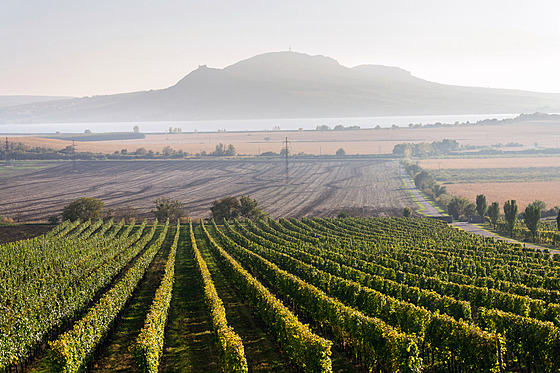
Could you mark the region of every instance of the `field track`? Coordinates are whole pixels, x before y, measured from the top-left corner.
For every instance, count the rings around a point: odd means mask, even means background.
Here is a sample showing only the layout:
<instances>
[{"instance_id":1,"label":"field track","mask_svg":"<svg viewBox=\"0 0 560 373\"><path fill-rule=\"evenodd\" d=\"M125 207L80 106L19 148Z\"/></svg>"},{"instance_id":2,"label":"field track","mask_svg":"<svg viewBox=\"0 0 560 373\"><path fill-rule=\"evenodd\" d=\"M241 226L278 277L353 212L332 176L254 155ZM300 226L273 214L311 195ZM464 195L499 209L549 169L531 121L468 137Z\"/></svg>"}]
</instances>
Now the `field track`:
<instances>
[{"instance_id":1,"label":"field track","mask_svg":"<svg viewBox=\"0 0 560 373\"><path fill-rule=\"evenodd\" d=\"M212 160L208 161L99 161L70 162L21 175L0 179L2 198L0 205L0 215L11 217L18 214L22 221L44 220L53 215L59 215L65 205L77 198L84 197L95 197L105 202L106 207L114 209L128 205L136 207L141 217L151 217L150 211L156 198L161 197L182 201L190 217L207 217L212 201L227 196L249 195L259 201L264 211L273 217L333 216L344 210L356 215L400 215L402 208L412 204L408 195L403 189L396 164L390 160L371 160L294 160L289 163L289 181L286 186L285 162L275 160L265 161Z\"/></svg>"}]
</instances>

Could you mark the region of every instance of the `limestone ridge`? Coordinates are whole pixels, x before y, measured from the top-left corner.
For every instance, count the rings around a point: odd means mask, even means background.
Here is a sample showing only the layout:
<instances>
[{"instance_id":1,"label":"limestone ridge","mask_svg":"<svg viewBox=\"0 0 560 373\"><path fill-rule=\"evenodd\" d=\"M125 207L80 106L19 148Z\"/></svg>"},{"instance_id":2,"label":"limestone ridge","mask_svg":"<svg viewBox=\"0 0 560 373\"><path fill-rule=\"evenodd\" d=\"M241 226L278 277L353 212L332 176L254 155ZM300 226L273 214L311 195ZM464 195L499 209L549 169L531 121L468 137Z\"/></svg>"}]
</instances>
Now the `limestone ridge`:
<instances>
[{"instance_id":1,"label":"limestone ridge","mask_svg":"<svg viewBox=\"0 0 560 373\"><path fill-rule=\"evenodd\" d=\"M514 113L542 111L560 111L560 94L444 85L423 80L400 68L374 65L363 65L352 68L344 67L332 58L293 52L273 52L256 56L236 63L223 69L210 68L204 65L193 71L171 87L164 89L115 95L99 96L59 101L55 104L49 102L0 108L0 123L133 121L286 118L311 117L350 117L365 116Z\"/></svg>"}]
</instances>

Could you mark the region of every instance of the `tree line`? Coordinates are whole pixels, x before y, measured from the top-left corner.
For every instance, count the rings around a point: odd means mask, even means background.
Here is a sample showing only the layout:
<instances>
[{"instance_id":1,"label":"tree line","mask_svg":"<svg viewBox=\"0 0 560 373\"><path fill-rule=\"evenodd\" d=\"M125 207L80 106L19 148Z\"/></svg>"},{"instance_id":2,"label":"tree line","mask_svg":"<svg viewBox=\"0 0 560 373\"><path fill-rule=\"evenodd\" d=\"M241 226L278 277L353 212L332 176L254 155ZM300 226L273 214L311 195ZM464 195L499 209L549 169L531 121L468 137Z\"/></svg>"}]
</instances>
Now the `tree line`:
<instances>
[{"instance_id":1,"label":"tree line","mask_svg":"<svg viewBox=\"0 0 560 373\"><path fill-rule=\"evenodd\" d=\"M179 159L193 156L233 156L237 155L237 149L231 144L225 145L221 143L217 145L213 152L209 152L203 151L199 153L193 154L186 152L181 149L177 150L169 146L164 146L161 151L148 150L144 147L140 147L133 151L124 148L109 154L78 151L80 145L69 145L62 149L57 150L52 148L37 146L29 146L21 142L9 142L8 145L0 148L0 159L5 160L105 160L109 159L114 160L137 159Z\"/></svg>"},{"instance_id":2,"label":"tree line","mask_svg":"<svg viewBox=\"0 0 560 373\"><path fill-rule=\"evenodd\" d=\"M475 202L463 197L449 195L445 187L436 182L432 175L416 164L404 161L403 164L407 172L413 179L416 186L435 201L445 208L448 214L452 216L456 220L478 215L482 218L482 223L487 216L495 230L502 226L498 224L502 216L500 206L498 202L492 202L489 206L484 195L477 195ZM546 216L557 216L557 227L560 231L560 216L558 207L547 210L545 202L537 200L527 206L523 212L520 212L516 200L511 199L503 204L503 219L505 223L505 228L508 234L513 237L517 221L521 219L524 223L531 234L534 243L537 237L537 233L541 224L541 217ZM403 211L403 215L410 216L410 211Z\"/></svg>"},{"instance_id":3,"label":"tree line","mask_svg":"<svg viewBox=\"0 0 560 373\"><path fill-rule=\"evenodd\" d=\"M109 208L105 209L105 203L99 199L91 197L82 197L73 201L64 207L62 213L62 220L67 220L71 221L82 220L82 221L103 219L108 220L112 218L124 218L127 223L137 218L138 214L137 209L131 206L126 206L115 209ZM264 218L266 215L258 205L258 201L248 196L241 195L239 198L232 196L228 196L213 202L210 208L211 218L218 222L230 221L237 218L250 219ZM156 220L160 221L177 221L187 216L185 207L181 201L161 197L154 200L154 207L151 212ZM48 218L50 223L55 224L59 221L58 216L55 215Z\"/></svg>"},{"instance_id":4,"label":"tree line","mask_svg":"<svg viewBox=\"0 0 560 373\"><path fill-rule=\"evenodd\" d=\"M503 208L505 225L510 236L514 238L514 230L520 217L532 236L533 242L536 242L538 233L541 223L542 212L546 209L546 204L542 201L536 200L527 206L524 211L520 214L516 200L509 200L504 203ZM487 215L495 230L501 217L500 210L499 202L494 202L489 206L487 206L485 195L479 194L476 198L476 209L478 213L483 219ZM560 232L560 213L556 207L557 218L556 216L556 227Z\"/></svg>"}]
</instances>

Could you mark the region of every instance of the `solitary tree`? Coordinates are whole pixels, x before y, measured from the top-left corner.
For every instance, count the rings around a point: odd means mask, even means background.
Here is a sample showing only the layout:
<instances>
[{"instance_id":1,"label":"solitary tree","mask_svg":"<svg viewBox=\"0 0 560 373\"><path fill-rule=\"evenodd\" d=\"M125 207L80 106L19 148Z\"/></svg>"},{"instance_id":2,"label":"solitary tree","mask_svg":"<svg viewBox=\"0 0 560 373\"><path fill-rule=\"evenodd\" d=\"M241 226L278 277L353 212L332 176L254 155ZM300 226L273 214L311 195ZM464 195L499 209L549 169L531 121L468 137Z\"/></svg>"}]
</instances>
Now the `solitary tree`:
<instances>
[{"instance_id":1,"label":"solitary tree","mask_svg":"<svg viewBox=\"0 0 560 373\"><path fill-rule=\"evenodd\" d=\"M560 232L560 211L559 213L556 220L557 222L557 228Z\"/></svg>"},{"instance_id":2,"label":"solitary tree","mask_svg":"<svg viewBox=\"0 0 560 373\"><path fill-rule=\"evenodd\" d=\"M346 154L345 150L343 148L339 148L336 152L336 156L339 157L345 156Z\"/></svg>"},{"instance_id":3,"label":"solitary tree","mask_svg":"<svg viewBox=\"0 0 560 373\"><path fill-rule=\"evenodd\" d=\"M495 230L500 214L500 210L499 203L497 202L493 202L490 206L487 211L491 221Z\"/></svg>"},{"instance_id":4,"label":"solitary tree","mask_svg":"<svg viewBox=\"0 0 560 373\"><path fill-rule=\"evenodd\" d=\"M239 210L239 215L242 217L251 219L260 218L265 215L263 211L258 207L258 202L254 199L253 199L248 196L244 196L242 195L239 200L240 207Z\"/></svg>"},{"instance_id":5,"label":"solitary tree","mask_svg":"<svg viewBox=\"0 0 560 373\"><path fill-rule=\"evenodd\" d=\"M517 219L518 211L518 207L515 200L510 200L512 201L506 201L504 205L504 210L505 218L509 232L511 237L513 237L513 230L514 230Z\"/></svg>"},{"instance_id":6,"label":"solitary tree","mask_svg":"<svg viewBox=\"0 0 560 373\"><path fill-rule=\"evenodd\" d=\"M533 205L539 207L541 212L545 211L546 209L546 203L540 200L536 200L531 203L531 205Z\"/></svg>"},{"instance_id":7,"label":"solitary tree","mask_svg":"<svg viewBox=\"0 0 560 373\"><path fill-rule=\"evenodd\" d=\"M180 201L176 200L170 200L162 197L158 198L154 201L155 209L151 211L154 215L156 219L160 221L164 221L168 219L171 221L176 221L185 215L183 205Z\"/></svg>"},{"instance_id":8,"label":"solitary tree","mask_svg":"<svg viewBox=\"0 0 560 373\"><path fill-rule=\"evenodd\" d=\"M212 218L218 222L227 221L239 217L252 219L265 217L265 213L258 207L258 202L248 196L241 196L239 200L235 197L229 196L213 202L211 209Z\"/></svg>"},{"instance_id":9,"label":"solitary tree","mask_svg":"<svg viewBox=\"0 0 560 373\"><path fill-rule=\"evenodd\" d=\"M69 220L73 221L78 220L94 220L102 218L104 203L100 200L95 198L89 197L82 197L72 202L68 205L64 207L62 215L64 220Z\"/></svg>"},{"instance_id":10,"label":"solitary tree","mask_svg":"<svg viewBox=\"0 0 560 373\"><path fill-rule=\"evenodd\" d=\"M410 207L406 207L404 208L402 213L403 217L407 217L405 218L411 217L412 213L412 211Z\"/></svg>"},{"instance_id":11,"label":"solitary tree","mask_svg":"<svg viewBox=\"0 0 560 373\"><path fill-rule=\"evenodd\" d=\"M484 223L484 216L486 212L487 208L487 204L486 197L482 194L476 196L476 210L479 215L483 220Z\"/></svg>"},{"instance_id":12,"label":"solitary tree","mask_svg":"<svg viewBox=\"0 0 560 373\"><path fill-rule=\"evenodd\" d=\"M219 200L215 200L212 204L211 210L212 218L218 222L222 222L225 220L229 220L238 217L241 205L237 198L232 196L228 196L230 197L225 197Z\"/></svg>"},{"instance_id":13,"label":"solitary tree","mask_svg":"<svg viewBox=\"0 0 560 373\"><path fill-rule=\"evenodd\" d=\"M284 146L280 151L280 156L285 157L286 157L286 151L289 157L291 155L291 153L290 149L286 149Z\"/></svg>"},{"instance_id":14,"label":"solitary tree","mask_svg":"<svg viewBox=\"0 0 560 373\"><path fill-rule=\"evenodd\" d=\"M425 171L421 171L423 172L418 173L414 178L415 185L420 189L422 189L431 188L435 183L435 181L431 175Z\"/></svg>"},{"instance_id":15,"label":"solitary tree","mask_svg":"<svg viewBox=\"0 0 560 373\"><path fill-rule=\"evenodd\" d=\"M218 143L220 144L216 145L215 151L210 154L210 155L215 156L233 156L236 154L236 150L234 146L231 144L227 145L227 146L222 143Z\"/></svg>"},{"instance_id":16,"label":"solitary tree","mask_svg":"<svg viewBox=\"0 0 560 373\"><path fill-rule=\"evenodd\" d=\"M448 213L453 216L454 219L458 220L460 216L466 215L470 215L475 209L474 204L470 202L467 198L454 196L449 202L447 206Z\"/></svg>"},{"instance_id":17,"label":"solitary tree","mask_svg":"<svg viewBox=\"0 0 560 373\"><path fill-rule=\"evenodd\" d=\"M444 194L447 194L447 191L445 186L442 186L436 183L436 184L433 185L432 190L436 198Z\"/></svg>"},{"instance_id":18,"label":"solitary tree","mask_svg":"<svg viewBox=\"0 0 560 373\"><path fill-rule=\"evenodd\" d=\"M541 214L541 210L538 204L531 204L526 207L524 214L524 220L527 227L531 232L533 237L533 242L536 242L536 236L537 232L540 222Z\"/></svg>"}]
</instances>

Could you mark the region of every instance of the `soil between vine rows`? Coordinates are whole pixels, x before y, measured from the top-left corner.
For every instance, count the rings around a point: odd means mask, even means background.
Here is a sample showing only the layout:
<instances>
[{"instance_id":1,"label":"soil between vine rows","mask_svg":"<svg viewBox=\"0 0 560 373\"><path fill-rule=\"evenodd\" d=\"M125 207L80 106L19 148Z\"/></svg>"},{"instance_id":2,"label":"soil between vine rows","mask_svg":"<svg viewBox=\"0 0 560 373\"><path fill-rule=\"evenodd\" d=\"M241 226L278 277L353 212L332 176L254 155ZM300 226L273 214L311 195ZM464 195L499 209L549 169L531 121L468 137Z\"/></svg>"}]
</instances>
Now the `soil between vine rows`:
<instances>
[{"instance_id":1,"label":"soil between vine rows","mask_svg":"<svg viewBox=\"0 0 560 373\"><path fill-rule=\"evenodd\" d=\"M253 312L250 307L229 281L219 269L207 246L206 242L199 227L195 227L195 233L198 247L205 261L212 276L213 281L219 296L223 301L226 312L228 323L242 339L249 368L251 372L295 372L297 371L288 360L280 351L280 347L268 330L265 324Z\"/></svg>"},{"instance_id":2,"label":"soil between vine rows","mask_svg":"<svg viewBox=\"0 0 560 373\"><path fill-rule=\"evenodd\" d=\"M195 269L195 263L191 251L187 227L182 226L181 230L176 259L175 278L172 298L168 315L168 323L165 333L163 357L160 362L160 372L203 372L216 373L221 372L219 365L219 353L213 340L212 327L210 316L205 307L202 287Z\"/></svg>"}]
</instances>

